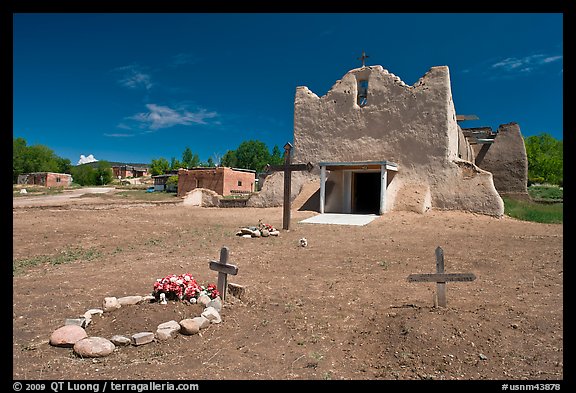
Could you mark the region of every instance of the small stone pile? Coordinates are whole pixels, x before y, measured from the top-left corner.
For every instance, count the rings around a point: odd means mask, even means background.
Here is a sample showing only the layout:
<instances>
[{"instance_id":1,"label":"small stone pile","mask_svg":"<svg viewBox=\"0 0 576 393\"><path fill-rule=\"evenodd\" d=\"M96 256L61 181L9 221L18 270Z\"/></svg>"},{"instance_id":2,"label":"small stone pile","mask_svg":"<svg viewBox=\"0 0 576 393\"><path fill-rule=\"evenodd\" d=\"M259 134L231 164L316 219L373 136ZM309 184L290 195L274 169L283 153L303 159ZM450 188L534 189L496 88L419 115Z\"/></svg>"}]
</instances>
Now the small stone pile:
<instances>
[{"instance_id":1,"label":"small stone pile","mask_svg":"<svg viewBox=\"0 0 576 393\"><path fill-rule=\"evenodd\" d=\"M280 232L270 224L264 224L260 219L258 226L251 226L241 227L239 231L235 234L245 238L260 237L279 236Z\"/></svg>"},{"instance_id":2,"label":"small stone pile","mask_svg":"<svg viewBox=\"0 0 576 393\"><path fill-rule=\"evenodd\" d=\"M199 296L197 303L206 306L199 317L184 319L178 322L173 320L162 323L158 325L156 332L139 332L130 336L114 335L109 339L101 337L89 337L85 329L91 324L93 315L101 315L106 312L112 312L126 306L156 301L155 297L151 295L145 296L106 297L103 301L102 309L96 308L87 310L81 317L65 319L64 325L53 332L49 340L50 345L61 347L72 347L74 352L81 357L95 358L109 356L117 347L131 345L138 346L150 343L156 340L167 340L175 337L179 334L190 335L197 334L200 330L208 327L213 323L217 324L222 322L220 314L222 307L222 302L219 296L213 299L205 295Z\"/></svg>"}]
</instances>

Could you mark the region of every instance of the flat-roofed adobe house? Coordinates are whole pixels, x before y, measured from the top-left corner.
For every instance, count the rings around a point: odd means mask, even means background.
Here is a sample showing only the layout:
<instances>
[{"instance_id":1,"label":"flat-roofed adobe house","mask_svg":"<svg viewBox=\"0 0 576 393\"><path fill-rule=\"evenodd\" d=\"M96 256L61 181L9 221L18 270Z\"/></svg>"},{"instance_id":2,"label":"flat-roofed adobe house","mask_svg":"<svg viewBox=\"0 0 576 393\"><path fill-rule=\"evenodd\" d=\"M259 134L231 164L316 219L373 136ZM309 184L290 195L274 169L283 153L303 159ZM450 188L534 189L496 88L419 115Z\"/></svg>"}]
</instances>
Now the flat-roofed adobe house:
<instances>
[{"instance_id":1,"label":"flat-roofed adobe house","mask_svg":"<svg viewBox=\"0 0 576 393\"><path fill-rule=\"evenodd\" d=\"M48 172L34 172L36 173L20 174L18 177L18 184L40 185L47 187L67 187L71 185L72 181L72 176L69 174L58 173Z\"/></svg>"},{"instance_id":2,"label":"flat-roofed adobe house","mask_svg":"<svg viewBox=\"0 0 576 393\"><path fill-rule=\"evenodd\" d=\"M197 188L202 188L211 190L222 196L227 196L237 194L249 194L254 191L256 175L255 170L246 169L223 167L218 167L210 168L201 167L189 169L179 169L178 174L178 196L185 196L188 192Z\"/></svg>"},{"instance_id":3,"label":"flat-roofed adobe house","mask_svg":"<svg viewBox=\"0 0 576 393\"><path fill-rule=\"evenodd\" d=\"M112 166L113 178L134 178L139 177L148 176L148 168L143 166L137 166L125 164L123 165L116 165Z\"/></svg>"},{"instance_id":4,"label":"flat-roofed adobe house","mask_svg":"<svg viewBox=\"0 0 576 393\"><path fill-rule=\"evenodd\" d=\"M449 70L447 66L434 66L413 85L409 86L379 65L364 66L349 71L333 85L326 95L320 97L304 86L297 87L294 104L294 145L292 162L311 162L314 166L312 174L294 172L292 190L297 189L312 178L317 188L308 201L322 213L369 213L382 214L388 211L403 210L423 213L431 209L462 210L496 216L503 215L504 205L496 185L504 192L526 192L527 162L524 144L519 127L514 123L503 125L495 132L488 128L476 129L462 129L458 123L471 118L457 115L452 98ZM279 172L268 177L260 193L273 195L272 190L267 190L267 184L278 186L283 183L269 179L284 175ZM257 201L271 201L274 199L255 196Z\"/></svg>"}]
</instances>

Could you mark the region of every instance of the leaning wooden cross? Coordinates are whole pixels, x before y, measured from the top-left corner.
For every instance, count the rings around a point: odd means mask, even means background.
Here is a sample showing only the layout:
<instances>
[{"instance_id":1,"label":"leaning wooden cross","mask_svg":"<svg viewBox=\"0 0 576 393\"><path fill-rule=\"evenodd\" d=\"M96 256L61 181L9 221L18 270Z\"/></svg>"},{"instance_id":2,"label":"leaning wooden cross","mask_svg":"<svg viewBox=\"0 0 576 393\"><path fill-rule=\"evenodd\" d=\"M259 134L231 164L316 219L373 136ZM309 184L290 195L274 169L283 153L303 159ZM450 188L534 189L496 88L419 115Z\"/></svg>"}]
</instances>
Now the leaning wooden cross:
<instances>
[{"instance_id":1,"label":"leaning wooden cross","mask_svg":"<svg viewBox=\"0 0 576 393\"><path fill-rule=\"evenodd\" d=\"M220 294L222 301L225 301L227 286L227 274L236 275L238 272L238 267L234 265L228 263L229 254L229 250L226 246L221 249L219 261L210 261L209 266L210 269L218 272L217 290Z\"/></svg>"},{"instance_id":2,"label":"leaning wooden cross","mask_svg":"<svg viewBox=\"0 0 576 393\"><path fill-rule=\"evenodd\" d=\"M476 278L473 273L444 273L444 257L442 247L437 247L435 251L436 255L436 273L415 274L411 274L407 277L409 282L437 282L437 296L438 306L446 307L446 282L451 281L465 282L474 281Z\"/></svg>"},{"instance_id":3,"label":"leaning wooden cross","mask_svg":"<svg viewBox=\"0 0 576 393\"><path fill-rule=\"evenodd\" d=\"M291 164L291 150L293 146L289 142L284 145L285 152L284 155L284 165L278 165L272 166L268 164L265 168L265 172L280 171L284 171L284 192L283 215L283 229L289 230L291 211L291 203L290 199L291 193L291 175L292 171L306 171L310 172L313 168L313 165L309 162L305 164Z\"/></svg>"}]
</instances>

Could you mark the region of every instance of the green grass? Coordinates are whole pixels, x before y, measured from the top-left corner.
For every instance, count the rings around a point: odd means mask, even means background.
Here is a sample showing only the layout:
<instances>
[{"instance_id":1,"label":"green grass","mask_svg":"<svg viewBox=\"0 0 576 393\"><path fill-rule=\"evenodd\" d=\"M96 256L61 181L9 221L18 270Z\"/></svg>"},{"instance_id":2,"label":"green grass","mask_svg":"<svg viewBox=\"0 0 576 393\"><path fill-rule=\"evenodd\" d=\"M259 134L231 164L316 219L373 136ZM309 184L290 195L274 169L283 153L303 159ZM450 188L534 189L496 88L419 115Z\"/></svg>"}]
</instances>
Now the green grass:
<instances>
[{"instance_id":1,"label":"green grass","mask_svg":"<svg viewBox=\"0 0 576 393\"><path fill-rule=\"evenodd\" d=\"M160 191L148 193L143 190L125 190L114 193L114 197L117 199L135 200L152 201L166 201L170 200L177 201L178 199L176 193L173 193Z\"/></svg>"},{"instance_id":2,"label":"green grass","mask_svg":"<svg viewBox=\"0 0 576 393\"><path fill-rule=\"evenodd\" d=\"M82 260L92 260L98 258L101 254L100 252L94 249L86 249L75 247L68 247L53 255L41 255L30 258L27 258L13 261L13 276L21 273L32 267L45 264L56 265Z\"/></svg>"},{"instance_id":3,"label":"green grass","mask_svg":"<svg viewBox=\"0 0 576 393\"><path fill-rule=\"evenodd\" d=\"M529 201L518 200L506 197L503 197L505 208L504 214L520 220L543 223L563 224L563 203L546 203L546 204Z\"/></svg>"},{"instance_id":4,"label":"green grass","mask_svg":"<svg viewBox=\"0 0 576 393\"><path fill-rule=\"evenodd\" d=\"M563 189L557 186L537 185L532 186L528 187L528 192L531 197L535 200L563 200Z\"/></svg>"}]
</instances>

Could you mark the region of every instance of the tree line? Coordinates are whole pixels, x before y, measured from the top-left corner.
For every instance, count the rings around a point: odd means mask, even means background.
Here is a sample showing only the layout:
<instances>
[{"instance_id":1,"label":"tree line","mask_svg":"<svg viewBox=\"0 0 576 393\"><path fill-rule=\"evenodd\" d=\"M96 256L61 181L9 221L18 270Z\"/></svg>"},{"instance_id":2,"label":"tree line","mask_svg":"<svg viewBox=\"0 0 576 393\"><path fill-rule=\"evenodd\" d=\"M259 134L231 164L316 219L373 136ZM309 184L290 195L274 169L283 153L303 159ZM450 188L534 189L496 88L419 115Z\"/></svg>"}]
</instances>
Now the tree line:
<instances>
[{"instance_id":1,"label":"tree line","mask_svg":"<svg viewBox=\"0 0 576 393\"><path fill-rule=\"evenodd\" d=\"M18 175L35 172L51 172L72 174L75 183L82 185L101 185L110 183L112 179L112 172L110 163L106 161L99 161L95 164L88 164L73 166L69 159L59 157L48 147L40 144L29 146L24 138L18 137L13 137L13 184L17 183ZM276 144L271 152L264 142L256 140L243 141L235 150L228 150L219 160L215 160L211 157L205 162L200 161L198 154L193 153L189 146L184 149L181 160L172 157L170 161L164 158L153 159L149 167L149 172L153 175L165 174L171 171L184 168L226 166L253 170L261 173L266 165L279 165L283 163L283 155ZM525 144L528 162L528 183L545 183L563 185L563 141L556 139L546 132L541 134L525 138Z\"/></svg>"},{"instance_id":2,"label":"tree line","mask_svg":"<svg viewBox=\"0 0 576 393\"><path fill-rule=\"evenodd\" d=\"M100 185L109 184L113 179L111 164L107 161L102 160L94 163L73 166L70 160L58 156L48 147L40 144L28 146L26 140L20 137L13 137L13 184L17 184L19 174L38 172L50 172L71 174L74 182L82 186L91 185ZM254 170L260 173L267 164L276 165L283 163L283 157L278 146L274 146L271 153L264 141L250 140L241 143L236 150L228 150L221 159L209 157L205 162L200 161L198 153L193 153L189 146L185 148L180 159L173 157L169 161L162 157L152 160L149 166L149 174L154 175L159 175L183 168L227 166Z\"/></svg>"},{"instance_id":3,"label":"tree line","mask_svg":"<svg viewBox=\"0 0 576 393\"><path fill-rule=\"evenodd\" d=\"M257 172L261 172L267 164L276 165L283 163L284 159L277 145L275 145L270 153L268 146L264 142L256 140L243 141L236 150L228 150L220 159L216 161L210 156L206 162L200 161L198 154L194 154L190 148L186 147L182 155L182 161L172 157L170 162L165 158L161 157L157 159L153 159L150 165L150 173L153 175L165 174L180 168L188 169L196 167L214 167L218 166L233 167L247 169L251 169Z\"/></svg>"}]
</instances>

